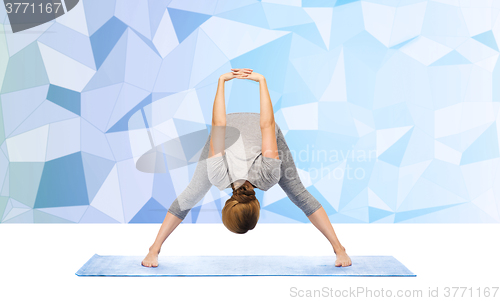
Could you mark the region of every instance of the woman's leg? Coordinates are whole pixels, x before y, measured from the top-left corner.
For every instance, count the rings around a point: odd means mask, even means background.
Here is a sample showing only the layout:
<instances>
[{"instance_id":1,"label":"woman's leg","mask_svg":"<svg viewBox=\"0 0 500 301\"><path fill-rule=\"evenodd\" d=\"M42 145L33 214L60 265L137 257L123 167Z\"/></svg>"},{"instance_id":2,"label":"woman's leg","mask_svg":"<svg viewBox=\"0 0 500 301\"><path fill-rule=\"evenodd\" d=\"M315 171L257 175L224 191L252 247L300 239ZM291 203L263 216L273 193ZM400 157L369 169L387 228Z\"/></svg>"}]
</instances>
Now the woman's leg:
<instances>
[{"instance_id":1,"label":"woman's leg","mask_svg":"<svg viewBox=\"0 0 500 301\"><path fill-rule=\"evenodd\" d=\"M304 186L300 179L291 153L284 137L280 129L278 127L277 141L279 156L282 161L281 168L281 177L278 183L285 192L291 201L304 212L304 214L308 217L317 210L322 207L321 203L314 198Z\"/></svg>"},{"instance_id":2,"label":"woman's leg","mask_svg":"<svg viewBox=\"0 0 500 301\"><path fill-rule=\"evenodd\" d=\"M193 177L190 182L184 190L174 201L169 208L165 218L161 226L154 243L149 249L149 253L142 262L142 265L149 267L154 267L158 266L158 255L164 242L167 238L182 221L192 208L204 197L211 187L212 185L208 179L206 161L209 153L210 143L210 134L203 149L196 167Z\"/></svg>"},{"instance_id":3,"label":"woman's leg","mask_svg":"<svg viewBox=\"0 0 500 301\"><path fill-rule=\"evenodd\" d=\"M303 211L312 223L328 240L332 246L337 257L335 266L348 266L352 264L351 260L345 251L345 249L340 243L338 239L327 215L324 209L317 199L312 196L302 183L299 176L292 156L281 129L278 128L277 142L279 155L282 161L281 170L281 177L278 183L285 192L291 201Z\"/></svg>"}]
</instances>

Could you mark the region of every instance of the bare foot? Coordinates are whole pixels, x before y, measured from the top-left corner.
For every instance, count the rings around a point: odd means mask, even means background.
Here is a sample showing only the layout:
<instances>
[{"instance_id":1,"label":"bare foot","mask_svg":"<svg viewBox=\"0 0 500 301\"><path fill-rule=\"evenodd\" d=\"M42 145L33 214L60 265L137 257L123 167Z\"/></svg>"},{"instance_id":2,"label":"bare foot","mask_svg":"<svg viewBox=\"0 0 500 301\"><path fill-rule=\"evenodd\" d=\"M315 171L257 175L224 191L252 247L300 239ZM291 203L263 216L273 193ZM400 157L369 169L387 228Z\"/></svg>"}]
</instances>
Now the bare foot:
<instances>
[{"instance_id":1,"label":"bare foot","mask_svg":"<svg viewBox=\"0 0 500 301\"><path fill-rule=\"evenodd\" d=\"M143 266L148 267L157 267L158 265L158 253L153 251L149 251L149 252L145 258L141 263Z\"/></svg>"},{"instance_id":2,"label":"bare foot","mask_svg":"<svg viewBox=\"0 0 500 301\"><path fill-rule=\"evenodd\" d=\"M344 266L343 267L352 265L351 259L350 258L347 254L344 247L341 248L343 249L337 252L336 253L336 257L335 266L339 267L342 266Z\"/></svg>"}]
</instances>

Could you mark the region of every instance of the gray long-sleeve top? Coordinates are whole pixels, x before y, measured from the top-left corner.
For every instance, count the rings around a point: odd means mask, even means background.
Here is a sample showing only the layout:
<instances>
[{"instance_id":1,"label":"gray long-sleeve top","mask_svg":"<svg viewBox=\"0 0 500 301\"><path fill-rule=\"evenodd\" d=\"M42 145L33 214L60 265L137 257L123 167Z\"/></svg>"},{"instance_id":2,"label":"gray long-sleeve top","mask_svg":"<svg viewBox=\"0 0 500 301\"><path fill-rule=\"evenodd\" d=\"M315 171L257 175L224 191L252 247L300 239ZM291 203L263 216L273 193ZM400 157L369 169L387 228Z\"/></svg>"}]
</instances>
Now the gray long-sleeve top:
<instances>
[{"instance_id":1,"label":"gray long-sleeve top","mask_svg":"<svg viewBox=\"0 0 500 301\"><path fill-rule=\"evenodd\" d=\"M279 179L278 183L293 203L297 206L308 216L309 216L322 206L307 190L303 185L298 174L294 161L284 137L277 123L276 124L276 132L280 165ZM168 211L183 220L189 212L206 194L212 186L208 173L207 161L210 145L210 134L201 153L192 179L184 190L174 201L171 205ZM227 126L236 127L242 134L243 142L247 142L245 146L250 157L252 156L252 148L247 146L261 146L260 113L244 112L230 113L226 115L226 122ZM255 157L259 156L258 147L253 149L257 154ZM262 181L262 187L267 187L266 181Z\"/></svg>"}]
</instances>

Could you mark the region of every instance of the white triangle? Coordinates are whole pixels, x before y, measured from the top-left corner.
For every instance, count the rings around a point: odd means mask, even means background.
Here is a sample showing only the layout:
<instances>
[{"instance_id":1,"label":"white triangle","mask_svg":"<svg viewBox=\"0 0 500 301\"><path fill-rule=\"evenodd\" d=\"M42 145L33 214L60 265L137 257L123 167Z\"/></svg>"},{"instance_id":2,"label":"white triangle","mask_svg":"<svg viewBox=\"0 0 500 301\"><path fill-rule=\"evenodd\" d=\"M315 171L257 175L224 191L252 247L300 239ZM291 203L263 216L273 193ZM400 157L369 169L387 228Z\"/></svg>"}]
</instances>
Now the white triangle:
<instances>
[{"instance_id":1,"label":"white triangle","mask_svg":"<svg viewBox=\"0 0 500 301\"><path fill-rule=\"evenodd\" d=\"M329 48L331 28L331 24L333 12L333 7L305 7L303 8L315 23L322 38L328 50Z\"/></svg>"},{"instance_id":2,"label":"white triangle","mask_svg":"<svg viewBox=\"0 0 500 301\"><path fill-rule=\"evenodd\" d=\"M264 193L262 203L261 201L262 207L263 207L267 206L282 199L287 197L287 196L284 190L278 185L275 185L272 187Z\"/></svg>"},{"instance_id":3,"label":"white triangle","mask_svg":"<svg viewBox=\"0 0 500 301\"><path fill-rule=\"evenodd\" d=\"M115 165L100 188L98 192L90 204L93 207L99 210L114 219L121 223L125 223L124 218L120 187L116 165Z\"/></svg>"},{"instance_id":4,"label":"white triangle","mask_svg":"<svg viewBox=\"0 0 500 301\"><path fill-rule=\"evenodd\" d=\"M377 208L379 209L388 211L393 212L393 208L392 210L378 195L369 188L368 189L368 205L371 207Z\"/></svg>"},{"instance_id":5,"label":"white triangle","mask_svg":"<svg viewBox=\"0 0 500 301\"><path fill-rule=\"evenodd\" d=\"M203 113L199 104L199 100L197 96L196 91L192 88L186 95L184 99L175 113L174 118L190 121L198 123L205 123Z\"/></svg>"},{"instance_id":6,"label":"white triangle","mask_svg":"<svg viewBox=\"0 0 500 301\"><path fill-rule=\"evenodd\" d=\"M374 3L370 3L365 1L361 1L363 19L364 19L365 30L387 47L390 47L390 42L391 34L396 13L396 7Z\"/></svg>"},{"instance_id":7,"label":"white triangle","mask_svg":"<svg viewBox=\"0 0 500 301\"><path fill-rule=\"evenodd\" d=\"M385 151L403 136L409 130L414 126L406 126L404 127L392 128L388 129L376 130L377 147L377 157Z\"/></svg>"},{"instance_id":8,"label":"white triangle","mask_svg":"<svg viewBox=\"0 0 500 301\"><path fill-rule=\"evenodd\" d=\"M17 208L28 209L32 209L32 208L14 199L10 198L9 200L11 203L12 207Z\"/></svg>"},{"instance_id":9,"label":"white triangle","mask_svg":"<svg viewBox=\"0 0 500 301\"><path fill-rule=\"evenodd\" d=\"M344 58L343 53L343 49L342 49L339 56L337 63L330 82L328 86L321 97L320 101L347 101L346 83L345 74Z\"/></svg>"},{"instance_id":10,"label":"white triangle","mask_svg":"<svg viewBox=\"0 0 500 301\"><path fill-rule=\"evenodd\" d=\"M365 135L374 131L375 130L371 127L356 119L353 119L358 133L359 137L361 137Z\"/></svg>"},{"instance_id":11,"label":"white triangle","mask_svg":"<svg viewBox=\"0 0 500 301\"><path fill-rule=\"evenodd\" d=\"M289 31L284 31L264 29L260 27L245 24L239 21L234 21L214 16L213 16L200 26L200 27L221 50L227 57L230 60L279 38L290 33ZM221 34L221 28L223 28L223 34Z\"/></svg>"},{"instance_id":12,"label":"white triangle","mask_svg":"<svg viewBox=\"0 0 500 301\"><path fill-rule=\"evenodd\" d=\"M181 203L182 199L178 197L182 194L189 184L190 180L189 171L190 165L180 168L173 169L168 171L170 175L174 189L176 195L180 205Z\"/></svg>"},{"instance_id":13,"label":"white triangle","mask_svg":"<svg viewBox=\"0 0 500 301\"><path fill-rule=\"evenodd\" d=\"M159 145L174 138L180 137L179 136L176 127L174 123L173 119L169 119L157 125L152 128L151 134L152 134L155 145Z\"/></svg>"},{"instance_id":14,"label":"white triangle","mask_svg":"<svg viewBox=\"0 0 500 301\"><path fill-rule=\"evenodd\" d=\"M454 164L455 165L459 165L461 160L462 153L436 140L434 140L434 158L437 159Z\"/></svg>"},{"instance_id":15,"label":"white triangle","mask_svg":"<svg viewBox=\"0 0 500 301\"><path fill-rule=\"evenodd\" d=\"M49 124L37 128L12 137L5 140L7 146L10 162L46 162L47 141L48 143Z\"/></svg>"},{"instance_id":16,"label":"white triangle","mask_svg":"<svg viewBox=\"0 0 500 301\"><path fill-rule=\"evenodd\" d=\"M401 205L408 195L415 184L429 165L432 160L429 160L406 166L399 167L398 183L397 194L398 192L397 201L397 208Z\"/></svg>"},{"instance_id":17,"label":"white triangle","mask_svg":"<svg viewBox=\"0 0 500 301\"><path fill-rule=\"evenodd\" d=\"M209 203L214 201L214 198L212 194L210 193L208 193L203 197L202 202L202 206Z\"/></svg>"},{"instance_id":18,"label":"white triangle","mask_svg":"<svg viewBox=\"0 0 500 301\"><path fill-rule=\"evenodd\" d=\"M480 61L473 63L476 65L486 70L492 74L495 67L499 56L499 54L497 54L495 55Z\"/></svg>"},{"instance_id":19,"label":"white triangle","mask_svg":"<svg viewBox=\"0 0 500 301\"><path fill-rule=\"evenodd\" d=\"M15 208L11 208L11 209L6 215L4 212L4 218L3 216L2 222L4 222L15 217L33 209L18 208L14 207Z\"/></svg>"},{"instance_id":20,"label":"white triangle","mask_svg":"<svg viewBox=\"0 0 500 301\"><path fill-rule=\"evenodd\" d=\"M343 160L339 165L332 169L332 171L328 175L323 177L314 184L314 186L322 195L327 196L330 204L337 211L339 211L340 202L340 198L343 184L344 176L347 163L347 160ZM327 169L331 166L326 166Z\"/></svg>"},{"instance_id":21,"label":"white triangle","mask_svg":"<svg viewBox=\"0 0 500 301\"><path fill-rule=\"evenodd\" d=\"M168 11L166 8L163 16L152 40L153 43L162 57L164 58L173 50L179 45L179 42Z\"/></svg>"},{"instance_id":22,"label":"white triangle","mask_svg":"<svg viewBox=\"0 0 500 301\"><path fill-rule=\"evenodd\" d=\"M492 24L496 24L497 20L498 20L498 16L500 16L500 4L499 6L497 2L497 4L498 8L492 8L491 10L492 20Z\"/></svg>"},{"instance_id":23,"label":"white triangle","mask_svg":"<svg viewBox=\"0 0 500 301\"><path fill-rule=\"evenodd\" d=\"M39 50L43 60L47 75L51 84L59 86L74 91L81 92L96 72L96 71L56 50L38 41Z\"/></svg>"},{"instance_id":24,"label":"white triangle","mask_svg":"<svg viewBox=\"0 0 500 301\"><path fill-rule=\"evenodd\" d=\"M76 31L81 33L86 36L89 36L83 2L81 0L75 7L68 12L61 16L56 19L56 22L61 24Z\"/></svg>"},{"instance_id":25,"label":"white triangle","mask_svg":"<svg viewBox=\"0 0 500 301\"><path fill-rule=\"evenodd\" d=\"M478 207L486 213L498 221L500 221L500 217L499 215L497 206L495 202L495 196L493 190L494 189L490 189L485 192L472 201L472 203Z\"/></svg>"}]
</instances>

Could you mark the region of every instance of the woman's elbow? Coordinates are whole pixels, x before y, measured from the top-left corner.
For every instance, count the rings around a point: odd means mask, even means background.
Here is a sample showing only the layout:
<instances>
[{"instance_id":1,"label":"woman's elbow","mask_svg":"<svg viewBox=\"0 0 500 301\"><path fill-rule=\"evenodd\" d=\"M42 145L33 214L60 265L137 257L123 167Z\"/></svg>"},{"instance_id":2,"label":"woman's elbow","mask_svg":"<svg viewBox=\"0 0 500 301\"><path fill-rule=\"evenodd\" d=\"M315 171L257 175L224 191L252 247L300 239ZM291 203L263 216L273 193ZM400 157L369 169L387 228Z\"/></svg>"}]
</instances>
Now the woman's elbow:
<instances>
[{"instance_id":1,"label":"woman's elbow","mask_svg":"<svg viewBox=\"0 0 500 301\"><path fill-rule=\"evenodd\" d=\"M212 122L212 126L226 126L226 119L213 119Z\"/></svg>"},{"instance_id":2,"label":"woman's elbow","mask_svg":"<svg viewBox=\"0 0 500 301\"><path fill-rule=\"evenodd\" d=\"M274 128L275 126L275 120L273 119L274 120L266 121L261 121L260 123L260 127L261 129Z\"/></svg>"}]
</instances>

